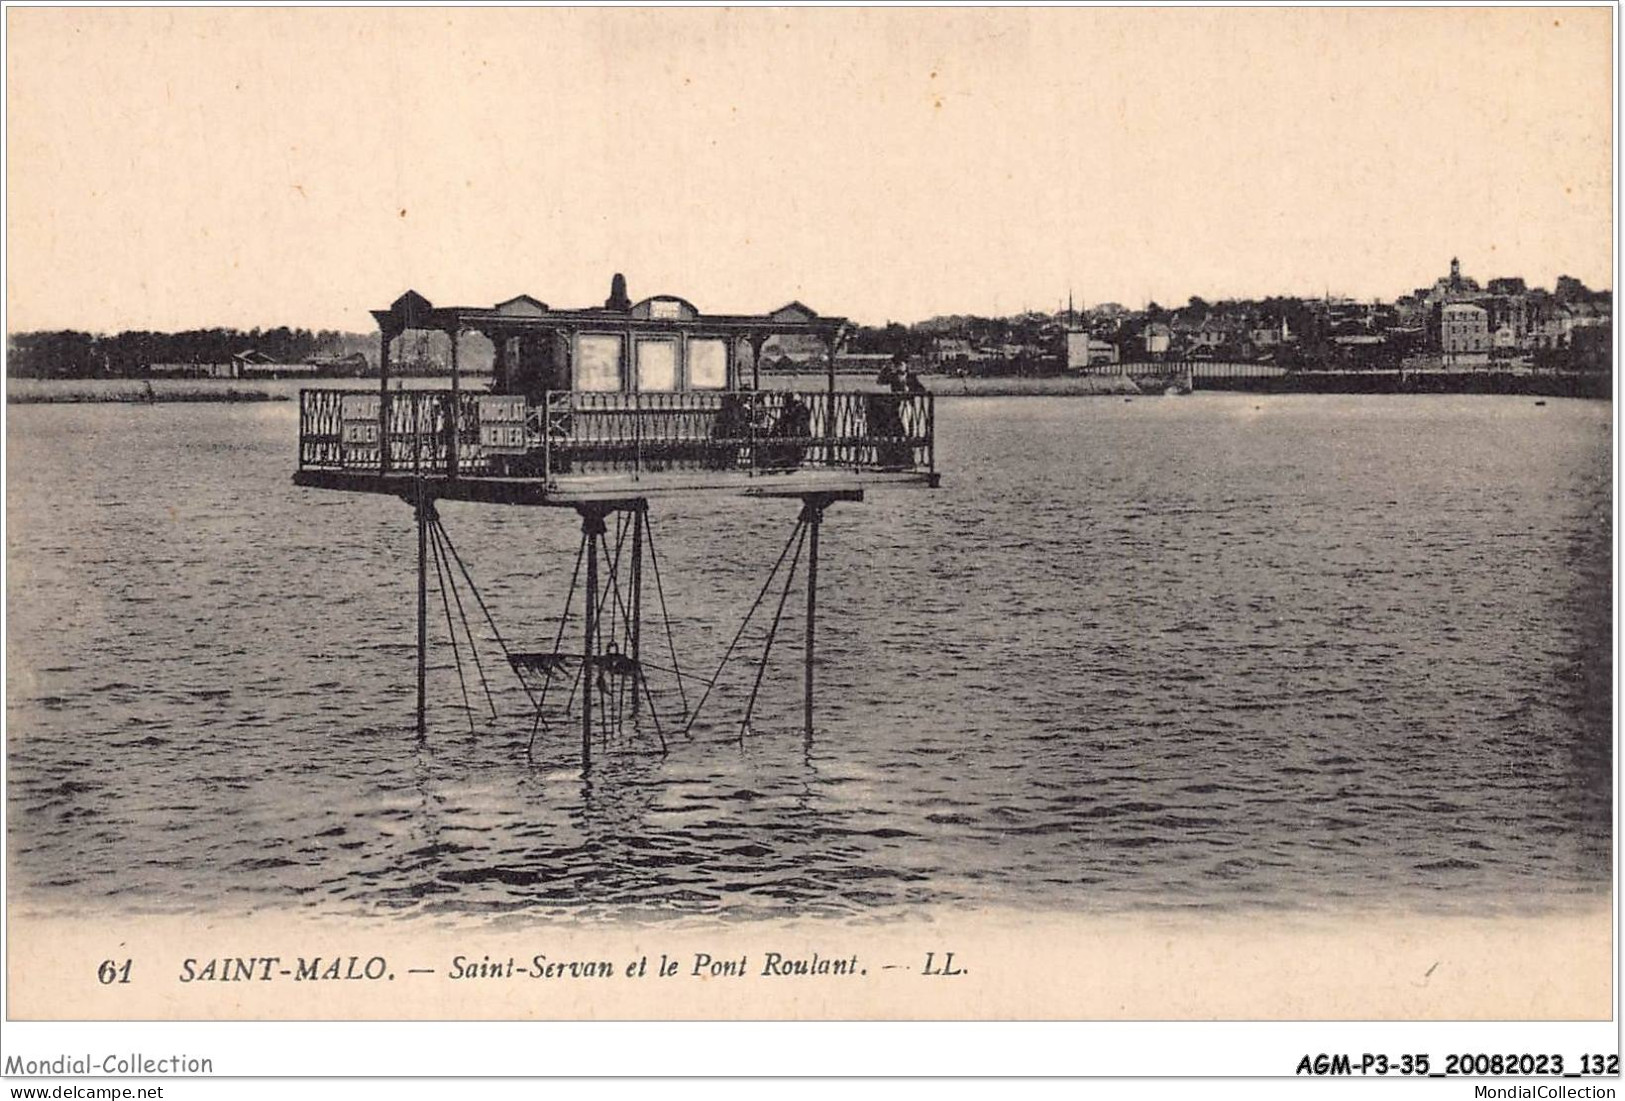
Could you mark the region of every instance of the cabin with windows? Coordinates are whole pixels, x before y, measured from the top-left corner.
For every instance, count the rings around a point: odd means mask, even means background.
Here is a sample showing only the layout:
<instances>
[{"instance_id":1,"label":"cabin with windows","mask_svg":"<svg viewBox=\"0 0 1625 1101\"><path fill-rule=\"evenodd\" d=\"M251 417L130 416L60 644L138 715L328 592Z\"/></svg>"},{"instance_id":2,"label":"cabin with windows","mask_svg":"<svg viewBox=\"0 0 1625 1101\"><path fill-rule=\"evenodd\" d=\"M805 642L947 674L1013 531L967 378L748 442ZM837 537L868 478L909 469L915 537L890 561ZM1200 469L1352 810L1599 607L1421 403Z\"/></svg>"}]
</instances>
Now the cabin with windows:
<instances>
[{"instance_id":1,"label":"cabin with windows","mask_svg":"<svg viewBox=\"0 0 1625 1101\"><path fill-rule=\"evenodd\" d=\"M678 295L658 294L632 303L618 275L603 307L559 308L526 294L486 307L439 307L410 290L385 309L372 311L380 329L379 390L309 389L302 392L298 484L319 488L415 495L406 483L427 480L431 498L546 504L705 489L760 493L847 491L875 482L935 484L931 394L836 392L838 348L849 323L794 302L765 315L709 314ZM446 333L450 340L450 386L442 389L392 389L391 348L396 338L413 331ZM761 389L762 345L775 338L821 347L826 386L820 391ZM459 337L472 331L488 338L495 352L489 389L466 387L458 366Z\"/></svg>"}]
</instances>

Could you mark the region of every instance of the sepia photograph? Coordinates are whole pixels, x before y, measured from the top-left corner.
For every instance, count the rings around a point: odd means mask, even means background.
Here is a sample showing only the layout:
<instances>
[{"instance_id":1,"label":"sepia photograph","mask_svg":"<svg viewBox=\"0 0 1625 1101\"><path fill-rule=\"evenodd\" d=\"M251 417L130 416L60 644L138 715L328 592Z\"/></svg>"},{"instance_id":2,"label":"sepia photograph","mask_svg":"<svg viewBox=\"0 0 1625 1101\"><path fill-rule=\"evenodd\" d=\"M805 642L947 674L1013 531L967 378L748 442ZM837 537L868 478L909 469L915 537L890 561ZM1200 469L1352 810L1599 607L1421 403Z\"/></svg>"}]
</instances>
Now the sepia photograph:
<instances>
[{"instance_id":1,"label":"sepia photograph","mask_svg":"<svg viewBox=\"0 0 1625 1101\"><path fill-rule=\"evenodd\" d=\"M1614 703L1615 8L6 8L4 1075L13 1080L467 1072L433 1044L307 1054L294 1068L248 1039L165 1026L147 1046L121 1039L132 1022L1143 1022L1138 1037L1016 1060L943 1053L954 1073L1152 1074L1160 1023L1261 1022L1248 1041L1159 1058L1183 1074L1618 1077ZM1366 1042L1282 1039L1281 1022L1393 1025ZM889 1051L819 1072L927 1072L920 1052ZM500 1051L478 1073L549 1074ZM1568 1023L1539 1045L1519 1022Z\"/></svg>"}]
</instances>

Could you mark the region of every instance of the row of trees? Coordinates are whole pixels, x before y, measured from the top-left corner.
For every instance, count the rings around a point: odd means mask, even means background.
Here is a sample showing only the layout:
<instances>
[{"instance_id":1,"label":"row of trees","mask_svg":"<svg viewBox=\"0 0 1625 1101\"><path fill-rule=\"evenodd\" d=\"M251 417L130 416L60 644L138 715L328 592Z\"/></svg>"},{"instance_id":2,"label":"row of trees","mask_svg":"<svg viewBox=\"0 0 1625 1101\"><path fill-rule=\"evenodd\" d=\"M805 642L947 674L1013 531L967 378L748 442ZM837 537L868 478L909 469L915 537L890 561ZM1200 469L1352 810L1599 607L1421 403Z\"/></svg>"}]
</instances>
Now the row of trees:
<instances>
[{"instance_id":1,"label":"row of trees","mask_svg":"<svg viewBox=\"0 0 1625 1101\"><path fill-rule=\"evenodd\" d=\"M141 377L152 364L212 364L229 362L233 355L252 348L275 362L300 363L317 356L335 356L373 350L377 338L331 330L279 327L270 329L213 328L172 333L128 330L111 336L70 330L13 334L8 341L8 370L13 376L41 378Z\"/></svg>"}]
</instances>

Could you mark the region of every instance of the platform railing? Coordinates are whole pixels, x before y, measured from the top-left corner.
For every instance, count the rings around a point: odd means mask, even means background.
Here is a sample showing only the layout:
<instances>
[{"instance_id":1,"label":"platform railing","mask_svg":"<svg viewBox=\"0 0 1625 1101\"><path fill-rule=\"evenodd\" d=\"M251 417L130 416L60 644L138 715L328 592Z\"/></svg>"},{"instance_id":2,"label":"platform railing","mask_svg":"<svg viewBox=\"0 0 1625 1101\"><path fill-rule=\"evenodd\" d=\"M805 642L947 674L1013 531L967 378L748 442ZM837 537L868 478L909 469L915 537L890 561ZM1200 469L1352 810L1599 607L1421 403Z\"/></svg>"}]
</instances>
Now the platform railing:
<instances>
[{"instance_id":1,"label":"platform railing","mask_svg":"<svg viewBox=\"0 0 1625 1101\"><path fill-rule=\"evenodd\" d=\"M444 390L360 391L305 389L300 392L300 468L382 472L381 454L390 473L450 477L535 477L550 480L571 475L625 474L633 477L675 471L726 471L759 476L805 469L887 472L934 471L934 402L931 394L728 391L644 393L547 392L535 403L492 402L492 395Z\"/></svg>"},{"instance_id":2,"label":"platform railing","mask_svg":"<svg viewBox=\"0 0 1625 1101\"><path fill-rule=\"evenodd\" d=\"M387 462L391 472L476 475L489 473L491 464L480 441L477 396L466 392L418 390L393 392L383 395L373 392L331 389L302 389L300 393L300 468L380 471L380 426L387 424ZM379 415L380 401L387 402L384 418ZM454 399L457 413L453 430Z\"/></svg>"}]
</instances>

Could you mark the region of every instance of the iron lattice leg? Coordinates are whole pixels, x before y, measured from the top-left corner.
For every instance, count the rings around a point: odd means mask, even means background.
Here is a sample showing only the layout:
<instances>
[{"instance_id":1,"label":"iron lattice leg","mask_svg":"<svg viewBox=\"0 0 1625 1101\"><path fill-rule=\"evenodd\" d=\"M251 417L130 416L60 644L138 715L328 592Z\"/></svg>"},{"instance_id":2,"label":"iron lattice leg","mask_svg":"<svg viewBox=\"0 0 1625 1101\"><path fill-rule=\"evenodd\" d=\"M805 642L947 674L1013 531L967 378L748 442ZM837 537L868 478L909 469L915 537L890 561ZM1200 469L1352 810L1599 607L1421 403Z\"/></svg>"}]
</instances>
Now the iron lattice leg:
<instances>
[{"instance_id":1,"label":"iron lattice leg","mask_svg":"<svg viewBox=\"0 0 1625 1101\"><path fill-rule=\"evenodd\" d=\"M640 712L640 693L637 689L643 680L641 661L641 608L642 576L641 567L643 532L643 511L639 508L633 516L631 576L630 580L631 598L629 638L630 656L634 673L635 682L632 694L632 713L635 722Z\"/></svg>"},{"instance_id":2,"label":"iron lattice leg","mask_svg":"<svg viewBox=\"0 0 1625 1101\"><path fill-rule=\"evenodd\" d=\"M415 511L416 515L418 562L417 587L417 605L416 730L420 737L426 734L426 657L427 635L427 543L430 509L421 481L419 481Z\"/></svg>"},{"instance_id":3,"label":"iron lattice leg","mask_svg":"<svg viewBox=\"0 0 1625 1101\"><path fill-rule=\"evenodd\" d=\"M756 676L739 729L739 738L742 745L746 734L771 653L783 612L791 590L809 526L803 516L798 519L794 535L795 549L790 559L783 588L768 632L761 659L758 664Z\"/></svg>"},{"instance_id":4,"label":"iron lattice leg","mask_svg":"<svg viewBox=\"0 0 1625 1101\"><path fill-rule=\"evenodd\" d=\"M803 520L809 530L806 621L804 665L804 735L807 748L811 748L813 731L814 669L817 580L819 536L824 503L809 498L804 505Z\"/></svg>"},{"instance_id":5,"label":"iron lattice leg","mask_svg":"<svg viewBox=\"0 0 1625 1101\"><path fill-rule=\"evenodd\" d=\"M582 700L582 768L584 773L590 770L594 703L593 696L596 689L595 658L598 641L598 564L597 541L606 532L602 511L583 509L581 513L583 535L587 545L587 557L584 644L581 686Z\"/></svg>"}]
</instances>

